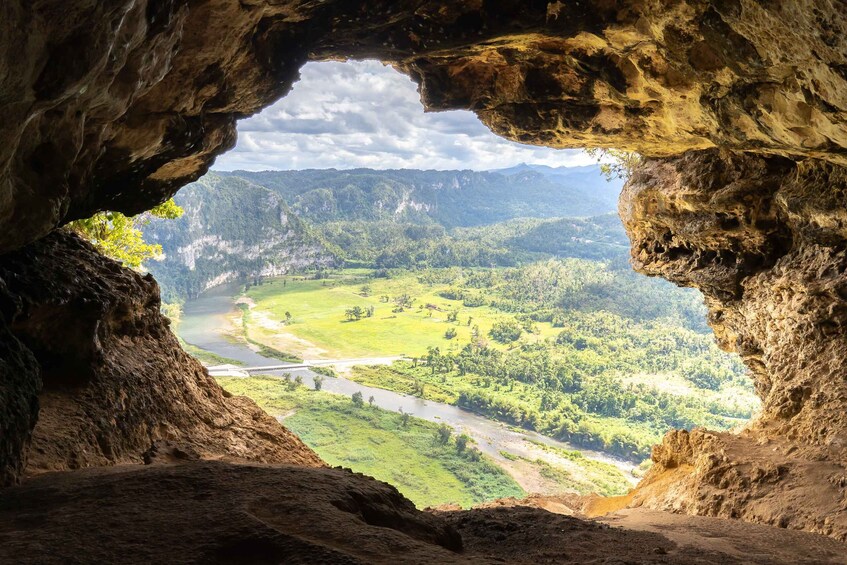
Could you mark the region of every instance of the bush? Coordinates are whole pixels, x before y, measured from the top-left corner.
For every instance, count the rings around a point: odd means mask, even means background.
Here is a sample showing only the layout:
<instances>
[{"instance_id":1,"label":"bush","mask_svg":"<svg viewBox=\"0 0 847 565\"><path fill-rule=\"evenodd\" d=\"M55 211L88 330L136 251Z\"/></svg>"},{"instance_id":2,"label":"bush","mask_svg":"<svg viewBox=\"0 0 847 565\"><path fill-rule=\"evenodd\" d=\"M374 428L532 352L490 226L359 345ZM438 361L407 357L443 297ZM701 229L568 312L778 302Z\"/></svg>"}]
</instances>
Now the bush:
<instances>
[{"instance_id":1,"label":"bush","mask_svg":"<svg viewBox=\"0 0 847 565\"><path fill-rule=\"evenodd\" d=\"M493 339L501 343L511 343L519 339L523 331L520 325L513 319L502 320L495 323L489 332L489 336Z\"/></svg>"}]
</instances>

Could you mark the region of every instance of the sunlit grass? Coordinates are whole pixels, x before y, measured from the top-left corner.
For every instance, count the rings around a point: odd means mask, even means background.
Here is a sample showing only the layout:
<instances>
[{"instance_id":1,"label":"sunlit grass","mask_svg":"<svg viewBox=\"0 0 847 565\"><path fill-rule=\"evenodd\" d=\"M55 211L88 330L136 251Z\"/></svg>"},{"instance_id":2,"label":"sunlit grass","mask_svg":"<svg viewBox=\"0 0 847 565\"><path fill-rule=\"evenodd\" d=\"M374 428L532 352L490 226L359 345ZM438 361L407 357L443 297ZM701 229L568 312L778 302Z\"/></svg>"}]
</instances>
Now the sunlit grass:
<instances>
[{"instance_id":1,"label":"sunlit grass","mask_svg":"<svg viewBox=\"0 0 847 565\"><path fill-rule=\"evenodd\" d=\"M250 378L219 378L220 384L231 393L250 397L271 414L285 415L284 423L329 464L343 466L392 484L419 507L453 503L465 507L502 497L526 495L513 479L488 458L481 454L478 460L457 452L455 440L443 445L437 440L438 424L412 417L403 425L403 415L367 405L356 407L349 397L299 388L290 392L279 378L258 376Z\"/></svg>"},{"instance_id":2,"label":"sunlit grass","mask_svg":"<svg viewBox=\"0 0 847 565\"><path fill-rule=\"evenodd\" d=\"M286 311L291 314L293 323L281 330L265 328L255 322L250 325L250 334L253 339L308 358L308 345L286 338L285 334L304 340L324 351L322 358L381 357L401 355L423 357L429 347L439 347L443 351L455 350L470 341L474 325L484 337L496 321L510 316L488 306L465 307L460 300L451 300L438 295L448 284L421 284L413 273L389 278L365 278L360 271L346 270L340 277L325 280L273 279L260 286L250 288L248 295L256 304L254 312L280 322L284 321ZM547 323L537 323L539 334L524 334L523 342L533 342L555 335L557 330ZM345 317L345 310L356 306L374 308L373 316L350 322ZM396 313L394 299L406 293L414 299L412 307ZM448 323L447 318L451 311L458 311L458 321ZM449 328L456 330L456 335L452 340L444 337ZM370 287L366 297L362 291L365 286Z\"/></svg>"}]
</instances>

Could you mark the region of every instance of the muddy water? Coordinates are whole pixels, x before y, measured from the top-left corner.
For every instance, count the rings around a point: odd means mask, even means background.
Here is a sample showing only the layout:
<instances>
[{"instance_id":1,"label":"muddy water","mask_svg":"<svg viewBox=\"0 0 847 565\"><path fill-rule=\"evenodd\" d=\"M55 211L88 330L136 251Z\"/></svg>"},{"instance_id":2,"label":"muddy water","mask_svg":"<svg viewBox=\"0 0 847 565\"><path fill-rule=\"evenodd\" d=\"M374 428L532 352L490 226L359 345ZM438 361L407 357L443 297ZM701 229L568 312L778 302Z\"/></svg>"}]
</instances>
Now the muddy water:
<instances>
[{"instance_id":1,"label":"muddy water","mask_svg":"<svg viewBox=\"0 0 847 565\"><path fill-rule=\"evenodd\" d=\"M515 429L457 407L377 388L367 387L340 376L324 379L322 390L349 396L360 391L365 399L373 398L376 405L384 409L411 414L416 417L435 422L447 423L459 433L465 433L472 437L481 451L500 462L506 461L500 451L523 457L534 459L540 456L539 449L526 440L531 440L567 450L581 451L588 458L613 464L631 478L632 463L596 451L583 449L542 435L535 432ZM224 333L229 324L228 318L237 311L232 297L238 292L239 285L226 285L210 290L196 299L185 304L183 316L178 330L181 337L187 342L197 347L251 366L281 365L279 360L263 356L251 350L245 345L227 338ZM314 374L308 370L300 369L289 371L292 375L301 375L306 386L312 387ZM267 372L271 374L281 375L284 370Z\"/></svg>"}]
</instances>

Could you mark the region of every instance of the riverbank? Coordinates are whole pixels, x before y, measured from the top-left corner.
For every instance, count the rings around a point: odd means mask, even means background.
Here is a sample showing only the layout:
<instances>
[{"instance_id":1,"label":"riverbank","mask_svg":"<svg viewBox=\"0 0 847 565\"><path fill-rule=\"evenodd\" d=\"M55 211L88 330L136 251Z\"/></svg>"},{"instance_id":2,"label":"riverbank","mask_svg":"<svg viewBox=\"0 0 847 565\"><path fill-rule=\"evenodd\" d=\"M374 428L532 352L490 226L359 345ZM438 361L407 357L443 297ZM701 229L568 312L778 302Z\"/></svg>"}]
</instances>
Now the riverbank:
<instances>
[{"instance_id":1,"label":"riverbank","mask_svg":"<svg viewBox=\"0 0 847 565\"><path fill-rule=\"evenodd\" d=\"M555 468L566 472L575 485L570 491L575 492L588 489L602 492L604 487L594 479L588 477L584 469L573 461L539 446L546 445L566 452L578 454L586 460L600 463L613 484L635 484L636 479L632 474L633 464L598 452L578 449L571 445L529 431L512 428L454 406L378 388L361 385L339 375L335 378L323 378L322 391L350 397L358 391L366 401L372 397L376 407L395 413L403 412L424 420L438 424L446 424L452 428L454 435L465 434L471 437L479 450L507 472L524 490L531 493L550 494L562 492L561 481L555 480ZM261 355L228 335L229 317L236 314L233 297L239 290L238 286L230 285L213 289L196 300L186 303L178 330L181 338L194 346L248 366L279 365L278 361ZM301 377L304 387L313 389L315 373L303 369L290 371L292 378ZM283 387L281 375L286 371L276 371L275 377Z\"/></svg>"}]
</instances>

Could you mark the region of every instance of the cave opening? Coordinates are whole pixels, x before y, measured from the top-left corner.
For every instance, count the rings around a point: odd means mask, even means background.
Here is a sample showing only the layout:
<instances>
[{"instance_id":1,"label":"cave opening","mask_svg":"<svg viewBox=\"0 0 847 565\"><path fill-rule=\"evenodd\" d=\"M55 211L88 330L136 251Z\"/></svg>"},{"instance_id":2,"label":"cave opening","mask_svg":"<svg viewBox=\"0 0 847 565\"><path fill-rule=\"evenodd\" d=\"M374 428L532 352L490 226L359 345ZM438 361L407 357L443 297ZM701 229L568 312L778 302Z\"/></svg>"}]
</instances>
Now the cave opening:
<instances>
[{"instance_id":1,"label":"cave opening","mask_svg":"<svg viewBox=\"0 0 847 565\"><path fill-rule=\"evenodd\" d=\"M847 19L839 2L710 2L384 1L136 0L45 2L7 0L0 13L0 229L0 562L278 562L457 562L626 561L652 563L843 563L847 526L847 382L843 363L847 331L846 132ZM700 428L668 432L650 453L653 466L627 497L529 497L465 511L421 510L389 484L329 464L251 399L226 391L175 337L161 311L161 289L155 278L124 267L63 227L103 212L94 229L148 210L153 223L178 212L167 201L182 187L199 179L235 143L236 124L286 94L306 61L341 61L351 57L386 61L420 84L420 102L429 110L469 110L502 138L557 148L614 147L644 156L621 191L618 209L635 271L701 290L717 343L742 357L762 404L758 416L739 432ZM418 358L418 381L392 369L393 383L468 401L453 383L469 381L484 362L512 375L514 357L544 360L543 347L510 347L479 328L491 347L463 357L449 347L474 325L459 327L462 308L493 308L516 320L495 333L527 340L554 320L517 320L522 295L544 288L553 275L522 278L523 261L493 288L480 267L462 267L424 302L418 325L436 324L447 348ZM422 299L423 291L375 294L362 263L346 265L352 285L334 322L361 336L376 316L418 315L417 302L391 300L398 294ZM304 313L285 308L269 321L253 315L275 283L253 278L239 313L241 327L305 327ZM510 409L535 382L481 378L476 382L523 434L526 404ZM411 446L419 413L383 413L350 394L337 413L367 414L373 426L390 426ZM430 428L428 448L448 449L459 472L479 470L487 461L451 430L441 445L441 427ZM279 210L283 200L259 197L265 212L287 223L314 252L326 251L297 210ZM596 367L598 348L616 344L590 335L567 335L555 347ZM344 285L327 267L319 278L281 281L287 294L337 291ZM293 377L270 379L256 397L267 404L282 381L289 397L314 395ZM583 395L562 411L573 421L593 399L601 409L609 394ZM414 290L439 283L419 270L400 283ZM518 292L478 306L478 294L507 291L510 283ZM449 323L438 305L461 302L459 318ZM290 423L306 412L289 401L280 413ZM417 227L401 236L423 242L433 231ZM603 295L603 277L590 287L609 305L621 294ZM555 281L580 275L571 259ZM254 182L245 180L239 193L245 209ZM617 317L607 318L614 333L632 329ZM391 438L365 433L368 444L385 445ZM628 414L620 423L628 433L639 430ZM539 394L529 408L557 401ZM206 209L227 203L223 189ZM384 378L384 365L362 378ZM328 433L313 445L339 443ZM662 293L652 286L644 304ZM341 378L323 375L326 388ZM668 358L662 350L644 363ZM509 199L489 202L496 212ZM373 452L354 454L367 463Z\"/></svg>"},{"instance_id":2,"label":"cave opening","mask_svg":"<svg viewBox=\"0 0 847 565\"><path fill-rule=\"evenodd\" d=\"M186 211L180 220L155 219L143 226L145 239L162 246L161 256L145 263L161 285L165 307L181 339L228 392L250 396L327 460L390 482L420 507L455 504L466 507L509 496L579 494L625 495L649 467L650 450L668 430L701 427L720 430L742 427L760 406L740 358L717 349L700 292L634 273L629 263L629 242L617 212L619 190L637 159L624 152L589 153L517 144L495 136L470 112L423 113L416 86L406 76L376 61L308 63L288 96L240 124L237 147L220 157L212 171L177 194L175 202Z\"/></svg>"}]
</instances>

